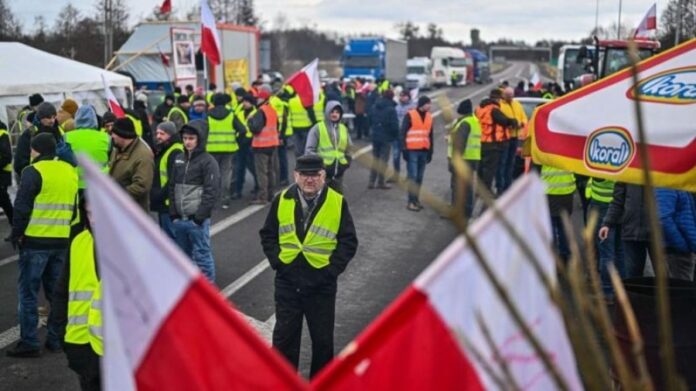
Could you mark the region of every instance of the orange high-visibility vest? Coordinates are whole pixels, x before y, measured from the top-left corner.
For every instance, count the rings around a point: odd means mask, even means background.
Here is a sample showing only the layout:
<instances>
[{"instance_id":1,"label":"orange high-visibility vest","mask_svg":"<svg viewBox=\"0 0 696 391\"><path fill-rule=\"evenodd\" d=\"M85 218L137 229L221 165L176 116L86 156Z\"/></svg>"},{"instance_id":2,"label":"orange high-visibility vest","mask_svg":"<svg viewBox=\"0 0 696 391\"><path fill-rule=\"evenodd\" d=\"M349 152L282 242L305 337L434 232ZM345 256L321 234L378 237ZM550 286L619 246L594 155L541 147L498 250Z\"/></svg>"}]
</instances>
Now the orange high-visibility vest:
<instances>
[{"instance_id":1,"label":"orange high-visibility vest","mask_svg":"<svg viewBox=\"0 0 696 391\"><path fill-rule=\"evenodd\" d=\"M431 145L430 142L430 134L433 122L432 115L427 111L423 120L417 109L413 109L408 112L410 117L411 125L410 129L406 132L406 150L429 150Z\"/></svg>"},{"instance_id":2,"label":"orange high-visibility vest","mask_svg":"<svg viewBox=\"0 0 696 391\"><path fill-rule=\"evenodd\" d=\"M278 123L278 119L277 114L273 108L268 104L264 104L260 109L264 113L265 119L265 125L261 132L255 135L252 140L252 148L270 148L279 146L280 142L279 140Z\"/></svg>"},{"instance_id":3,"label":"orange high-visibility vest","mask_svg":"<svg viewBox=\"0 0 696 391\"><path fill-rule=\"evenodd\" d=\"M493 109L498 108L496 105L490 104L482 108L478 107L476 110L476 117L478 118L481 125L481 143L487 143L496 141L504 141L508 139L507 133L505 128L495 123L492 116Z\"/></svg>"}]
</instances>

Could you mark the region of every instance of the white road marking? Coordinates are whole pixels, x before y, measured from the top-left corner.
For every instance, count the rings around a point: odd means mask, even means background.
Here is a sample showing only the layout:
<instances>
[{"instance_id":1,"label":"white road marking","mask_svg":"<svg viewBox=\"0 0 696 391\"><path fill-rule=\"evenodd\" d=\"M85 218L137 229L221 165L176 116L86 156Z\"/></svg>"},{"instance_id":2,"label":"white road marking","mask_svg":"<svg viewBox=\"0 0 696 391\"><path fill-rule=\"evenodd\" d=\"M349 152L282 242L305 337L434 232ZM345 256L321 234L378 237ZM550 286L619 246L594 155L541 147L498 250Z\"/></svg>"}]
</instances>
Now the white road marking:
<instances>
[{"instance_id":1,"label":"white road marking","mask_svg":"<svg viewBox=\"0 0 696 391\"><path fill-rule=\"evenodd\" d=\"M260 262L237 279L225 287L221 292L226 298L230 297L239 290L264 271L270 266L266 258Z\"/></svg>"}]
</instances>

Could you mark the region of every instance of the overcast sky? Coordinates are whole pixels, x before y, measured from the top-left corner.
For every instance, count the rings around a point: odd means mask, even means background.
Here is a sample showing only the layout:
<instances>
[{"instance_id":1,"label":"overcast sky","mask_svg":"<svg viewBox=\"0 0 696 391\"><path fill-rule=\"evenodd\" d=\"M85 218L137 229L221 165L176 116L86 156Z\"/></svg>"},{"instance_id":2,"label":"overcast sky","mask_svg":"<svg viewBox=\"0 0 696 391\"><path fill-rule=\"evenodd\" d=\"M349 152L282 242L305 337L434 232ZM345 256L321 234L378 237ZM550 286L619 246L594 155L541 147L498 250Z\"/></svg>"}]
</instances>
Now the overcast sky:
<instances>
[{"instance_id":1,"label":"overcast sky","mask_svg":"<svg viewBox=\"0 0 696 391\"><path fill-rule=\"evenodd\" d=\"M422 26L422 32L427 23L435 21L444 31L445 37L451 40L469 42L469 29L479 27L483 40L495 40L502 37L525 40L532 43L539 39L550 38L570 40L584 38L595 25L596 0L255 0L256 12L268 27L272 27L278 15L283 13L292 26L311 25L323 30L345 33L373 33L397 38L398 34L394 26L398 22L410 20ZM32 32L34 18L41 14L52 25L61 8L69 2L85 13L93 14L95 0L8 0L10 7L23 23L23 31ZM631 26L637 25L654 0L624 0L622 21ZM163 0L125 0L129 7L132 25L151 14L154 7L160 5ZM599 24L607 26L618 20L619 0L599 0ZM173 8L182 15L200 0L172 0ZM668 0L658 0L658 18L662 7L666 5Z\"/></svg>"}]
</instances>

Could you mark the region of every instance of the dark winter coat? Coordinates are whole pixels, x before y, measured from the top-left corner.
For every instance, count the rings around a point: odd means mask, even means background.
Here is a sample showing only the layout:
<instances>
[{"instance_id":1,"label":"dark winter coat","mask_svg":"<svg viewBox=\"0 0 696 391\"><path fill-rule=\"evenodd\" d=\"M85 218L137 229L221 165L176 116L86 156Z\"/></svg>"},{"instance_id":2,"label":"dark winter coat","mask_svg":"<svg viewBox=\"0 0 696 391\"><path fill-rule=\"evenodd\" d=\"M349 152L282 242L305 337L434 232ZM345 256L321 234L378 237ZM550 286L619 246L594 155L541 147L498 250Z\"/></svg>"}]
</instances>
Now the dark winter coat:
<instances>
[{"instance_id":1,"label":"dark winter coat","mask_svg":"<svg viewBox=\"0 0 696 391\"><path fill-rule=\"evenodd\" d=\"M372 128L372 141L376 143L390 143L398 139L399 135L399 123L395 107L395 101L383 97L378 99L373 107L370 115Z\"/></svg>"},{"instance_id":2,"label":"dark winter coat","mask_svg":"<svg viewBox=\"0 0 696 391\"><path fill-rule=\"evenodd\" d=\"M659 216L663 232L665 247L669 250L682 253L696 252L696 208L692 195L687 192L663 188L655 190L656 199L659 211Z\"/></svg>"},{"instance_id":3,"label":"dark winter coat","mask_svg":"<svg viewBox=\"0 0 696 391\"><path fill-rule=\"evenodd\" d=\"M49 133L53 134L57 144L56 150L56 154L59 159L75 166L77 165L74 155L68 144L65 143L58 127L57 121L52 127L44 127L36 118L33 126L29 127L23 131L18 140L15 150L13 168L18 177L21 177L22 170L31 164L31 140L36 134L43 133Z\"/></svg>"},{"instance_id":4,"label":"dark winter coat","mask_svg":"<svg viewBox=\"0 0 696 391\"><path fill-rule=\"evenodd\" d=\"M12 163L12 149L9 134L4 136L0 137L0 186L5 187L10 187L12 184L12 173L1 169L7 165ZM0 129L4 130L8 130L6 125L0 120Z\"/></svg>"},{"instance_id":5,"label":"dark winter coat","mask_svg":"<svg viewBox=\"0 0 696 391\"><path fill-rule=\"evenodd\" d=\"M160 179L160 164L165 153L174 143L180 142L179 136L175 135L166 143L162 145L158 145L154 157L154 174L152 188L150 192L150 210L154 212L163 213L169 213L169 207L164 203L168 197L168 186L162 187ZM173 150L169 155L166 163L166 167L168 178L171 178L175 160L183 153L178 150Z\"/></svg>"},{"instance_id":6,"label":"dark winter coat","mask_svg":"<svg viewBox=\"0 0 696 391\"><path fill-rule=\"evenodd\" d=\"M609 226L622 225L622 240L631 241L649 241L650 237L650 226L648 218L645 212L646 208L644 196L644 190L642 186L622 183L616 183L613 194L613 199L610 204L602 224L604 226Z\"/></svg>"},{"instance_id":7,"label":"dark winter coat","mask_svg":"<svg viewBox=\"0 0 696 391\"><path fill-rule=\"evenodd\" d=\"M145 212L149 212L149 197L152 186L154 169L154 160L152 151L146 143L139 138L135 138L126 148L122 150L115 146L112 150L109 164L110 170L110 175L140 206Z\"/></svg>"}]
</instances>

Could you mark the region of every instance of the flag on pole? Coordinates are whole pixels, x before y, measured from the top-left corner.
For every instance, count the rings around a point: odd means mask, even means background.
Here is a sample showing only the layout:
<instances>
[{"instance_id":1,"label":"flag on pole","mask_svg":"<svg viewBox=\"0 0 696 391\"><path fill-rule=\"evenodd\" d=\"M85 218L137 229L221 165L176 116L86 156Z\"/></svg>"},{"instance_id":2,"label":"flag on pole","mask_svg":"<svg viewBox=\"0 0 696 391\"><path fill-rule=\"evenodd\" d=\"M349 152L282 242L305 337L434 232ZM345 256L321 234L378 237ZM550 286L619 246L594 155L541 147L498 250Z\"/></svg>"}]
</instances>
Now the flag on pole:
<instances>
[{"instance_id":1,"label":"flag on pole","mask_svg":"<svg viewBox=\"0 0 696 391\"><path fill-rule=\"evenodd\" d=\"M172 8L171 4L171 0L164 0L161 6L160 7L160 14L167 14L171 12Z\"/></svg>"},{"instance_id":2,"label":"flag on pole","mask_svg":"<svg viewBox=\"0 0 696 391\"><path fill-rule=\"evenodd\" d=\"M634 34L634 39L649 38L649 31L656 30L657 28L656 3L653 4L648 11L640 23L637 27Z\"/></svg>"},{"instance_id":3,"label":"flag on pole","mask_svg":"<svg viewBox=\"0 0 696 391\"><path fill-rule=\"evenodd\" d=\"M530 82L532 85L532 91L537 91L541 89L542 87L542 82L538 72L535 72L532 76L530 80Z\"/></svg>"},{"instance_id":4,"label":"flag on pole","mask_svg":"<svg viewBox=\"0 0 696 391\"><path fill-rule=\"evenodd\" d=\"M313 389L320 391L385 390L486 390L498 388L493 379L484 368L489 367L497 378L504 378L502 362L506 364L517 386L523 390L553 390L557 388L540 358L514 321L476 260L473 251L460 236L441 254L391 306L314 379ZM470 233L476 239L497 278L508 291L513 302L570 390L582 390L574 357L560 311L555 307L533 268L503 226L489 211L471 226ZM496 203L516 230L523 233L527 244L538 257L543 271L550 280L556 281L555 261L551 249L551 231L549 214L545 199L543 183L534 173L519 179ZM492 349L477 318L487 326L496 349ZM502 360L496 359L495 350L499 352Z\"/></svg>"},{"instance_id":5,"label":"flag on pole","mask_svg":"<svg viewBox=\"0 0 696 391\"><path fill-rule=\"evenodd\" d=\"M410 98L412 102L416 102L418 100L419 92L419 88L417 87L410 91Z\"/></svg>"},{"instance_id":6,"label":"flag on pole","mask_svg":"<svg viewBox=\"0 0 696 391\"><path fill-rule=\"evenodd\" d=\"M214 16L208 4L207 0L201 0L200 4L201 12L201 52L207 57L209 61L215 65L220 64L222 56L221 51L221 46Z\"/></svg>"},{"instance_id":7,"label":"flag on pole","mask_svg":"<svg viewBox=\"0 0 696 391\"><path fill-rule=\"evenodd\" d=\"M106 391L126 391L139 389L218 390L248 389L271 390L304 390L306 386L280 355L264 342L247 323L201 274L195 266L123 190L88 159L81 156L78 161L84 169L93 219L93 227L102 286L104 347L102 380Z\"/></svg>"},{"instance_id":8,"label":"flag on pole","mask_svg":"<svg viewBox=\"0 0 696 391\"><path fill-rule=\"evenodd\" d=\"M160 50L160 53L159 51L161 61L163 64L164 65L168 67L170 66L170 57L164 53Z\"/></svg>"},{"instance_id":9,"label":"flag on pole","mask_svg":"<svg viewBox=\"0 0 696 391\"><path fill-rule=\"evenodd\" d=\"M315 59L289 78L286 83L292 87L300 98L305 108L308 107L319 101L321 87L318 70L318 59Z\"/></svg>"},{"instance_id":10,"label":"flag on pole","mask_svg":"<svg viewBox=\"0 0 696 391\"><path fill-rule=\"evenodd\" d=\"M107 101L110 111L114 113L117 118L125 118L125 112L113 94L108 83L103 74L101 74L104 90Z\"/></svg>"}]
</instances>

